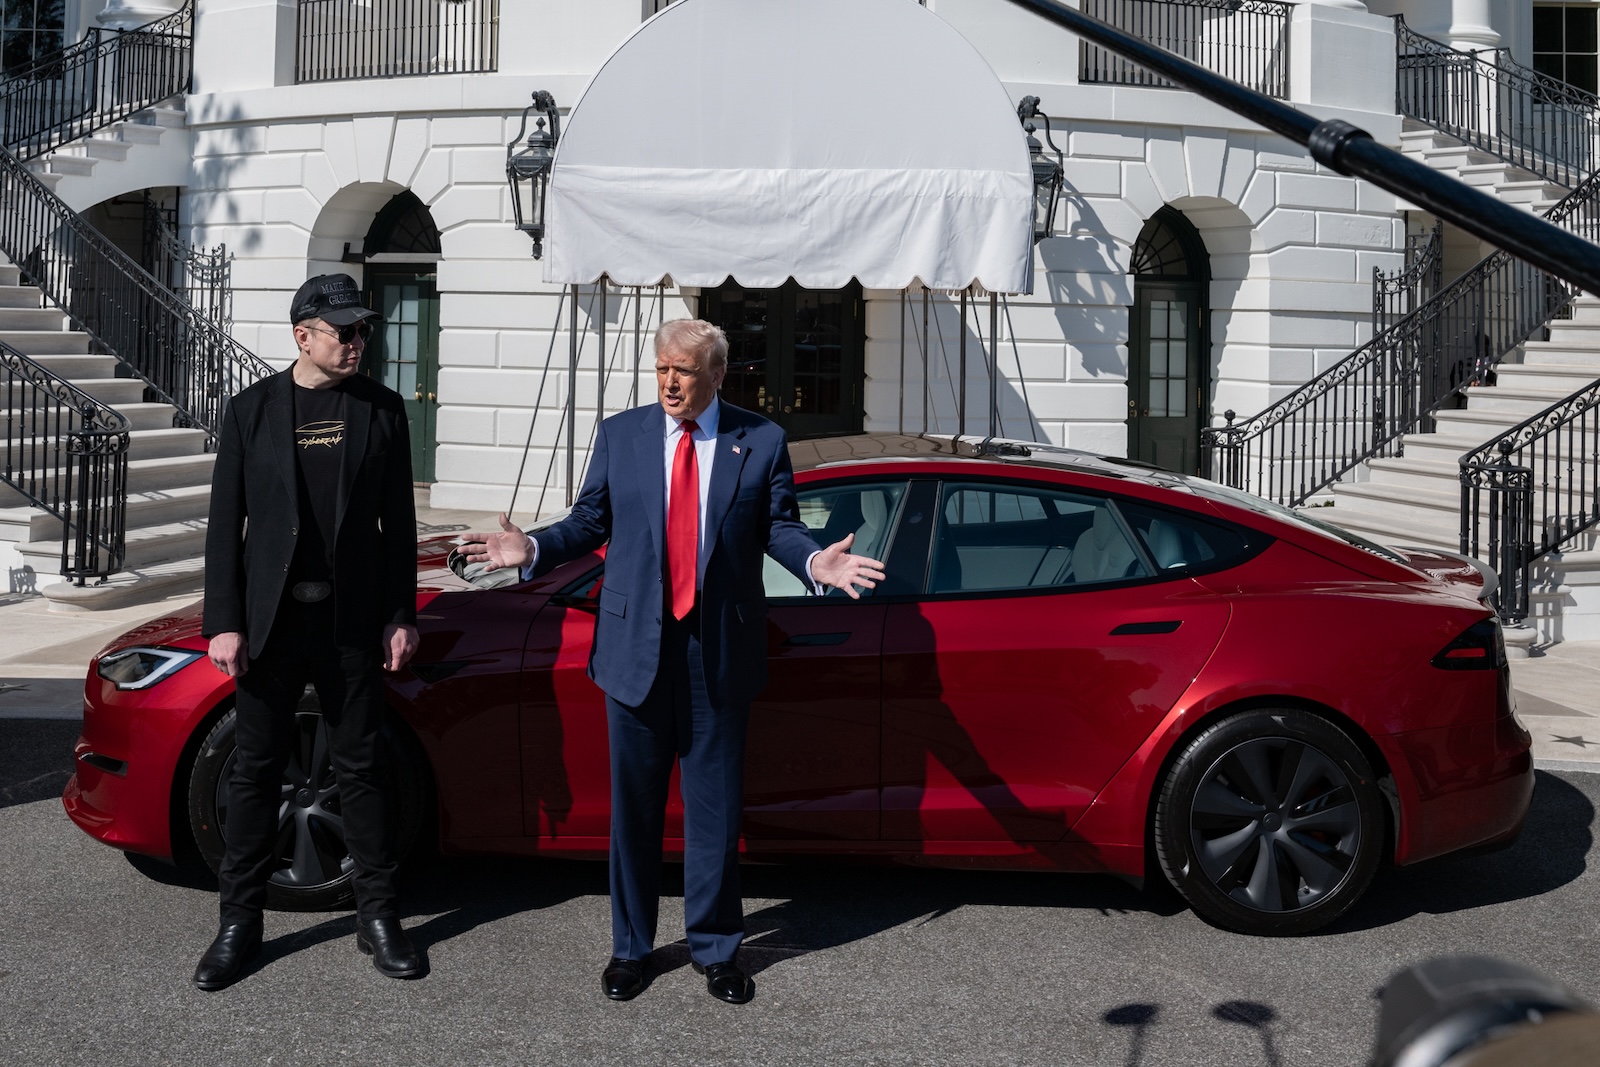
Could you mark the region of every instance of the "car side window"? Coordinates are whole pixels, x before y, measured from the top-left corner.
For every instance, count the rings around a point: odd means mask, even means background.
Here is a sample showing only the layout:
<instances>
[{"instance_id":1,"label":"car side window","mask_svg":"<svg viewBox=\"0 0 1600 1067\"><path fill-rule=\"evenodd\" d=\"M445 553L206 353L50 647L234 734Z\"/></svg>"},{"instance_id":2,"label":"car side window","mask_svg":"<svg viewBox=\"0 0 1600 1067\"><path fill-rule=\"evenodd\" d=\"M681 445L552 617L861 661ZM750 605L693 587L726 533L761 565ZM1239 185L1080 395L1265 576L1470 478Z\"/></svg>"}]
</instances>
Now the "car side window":
<instances>
[{"instance_id":1,"label":"car side window","mask_svg":"<svg viewBox=\"0 0 1600 1067\"><path fill-rule=\"evenodd\" d=\"M896 521L906 488L905 481L867 483L800 489L797 494L800 516L821 548L830 545L849 534L854 534L852 553L882 560L887 558ZM763 583L768 599L805 596L807 591L802 581L769 556L763 559ZM841 590L829 589L828 596L846 596ZM863 590L863 595L871 595L871 590Z\"/></svg>"},{"instance_id":2,"label":"car side window","mask_svg":"<svg viewBox=\"0 0 1600 1067\"><path fill-rule=\"evenodd\" d=\"M1153 507L1123 501L1120 505L1123 514L1159 571L1202 569L1213 569L1239 562L1254 550L1245 535L1236 529L1184 512Z\"/></svg>"},{"instance_id":3,"label":"car side window","mask_svg":"<svg viewBox=\"0 0 1600 1067\"><path fill-rule=\"evenodd\" d=\"M939 511L928 591L933 594L1070 587L1151 576L1150 567L1112 502L1105 497L1026 486L947 482Z\"/></svg>"}]
</instances>

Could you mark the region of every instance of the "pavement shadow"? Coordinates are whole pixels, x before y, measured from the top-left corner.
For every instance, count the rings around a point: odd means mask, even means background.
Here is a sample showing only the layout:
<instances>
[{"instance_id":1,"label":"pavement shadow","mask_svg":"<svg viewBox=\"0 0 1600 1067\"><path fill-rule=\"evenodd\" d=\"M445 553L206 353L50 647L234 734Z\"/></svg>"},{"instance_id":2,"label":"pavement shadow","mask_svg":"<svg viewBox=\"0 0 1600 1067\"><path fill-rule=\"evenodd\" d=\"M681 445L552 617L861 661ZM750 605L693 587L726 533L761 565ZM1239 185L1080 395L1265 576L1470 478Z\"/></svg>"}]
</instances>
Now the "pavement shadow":
<instances>
[{"instance_id":1,"label":"pavement shadow","mask_svg":"<svg viewBox=\"0 0 1600 1067\"><path fill-rule=\"evenodd\" d=\"M0 718L0 808L50 799L59 799L74 770L73 750L81 731L81 723L73 720Z\"/></svg>"},{"instance_id":2,"label":"pavement shadow","mask_svg":"<svg viewBox=\"0 0 1600 1067\"><path fill-rule=\"evenodd\" d=\"M1251 1043L1259 1043L1262 1064L1266 1067L1283 1067L1284 1060L1279 1050L1275 1030L1280 1018L1276 1010L1269 1005L1253 1001L1234 1000L1215 1005L1210 1012L1213 1019L1242 1027L1251 1033ZM1101 1020L1105 1025L1126 1031L1130 1043L1124 1067L1140 1067L1145 1063L1147 1045L1150 1033L1160 1022L1161 1007L1155 1004L1137 1002L1117 1006L1103 1013ZM1254 1057L1239 1055L1230 1062L1240 1065L1251 1062Z\"/></svg>"},{"instance_id":3,"label":"pavement shadow","mask_svg":"<svg viewBox=\"0 0 1600 1067\"><path fill-rule=\"evenodd\" d=\"M1528 819L1518 840L1510 847L1494 853L1448 856L1410 868L1383 868L1365 897L1347 916L1318 933L1334 934L1391 925L1417 914L1442 914L1537 897L1572 882L1585 873L1587 856L1594 844L1595 803L1600 794L1600 774L1573 774L1573 782L1546 771L1536 771L1536 784Z\"/></svg>"}]
</instances>

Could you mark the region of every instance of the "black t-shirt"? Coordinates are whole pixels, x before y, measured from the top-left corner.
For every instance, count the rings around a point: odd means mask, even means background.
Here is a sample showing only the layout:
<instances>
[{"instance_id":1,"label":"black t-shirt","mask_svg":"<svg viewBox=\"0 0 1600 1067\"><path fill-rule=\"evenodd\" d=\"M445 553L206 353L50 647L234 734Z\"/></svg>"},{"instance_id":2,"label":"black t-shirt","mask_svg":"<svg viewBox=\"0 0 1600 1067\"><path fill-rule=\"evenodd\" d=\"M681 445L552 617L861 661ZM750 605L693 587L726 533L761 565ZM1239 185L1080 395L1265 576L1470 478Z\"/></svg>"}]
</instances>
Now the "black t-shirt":
<instances>
[{"instance_id":1,"label":"black t-shirt","mask_svg":"<svg viewBox=\"0 0 1600 1067\"><path fill-rule=\"evenodd\" d=\"M295 454L297 458L300 528L290 572L291 581L326 581L333 577L334 538L342 459L346 443L346 397L342 384L319 390L294 385Z\"/></svg>"}]
</instances>

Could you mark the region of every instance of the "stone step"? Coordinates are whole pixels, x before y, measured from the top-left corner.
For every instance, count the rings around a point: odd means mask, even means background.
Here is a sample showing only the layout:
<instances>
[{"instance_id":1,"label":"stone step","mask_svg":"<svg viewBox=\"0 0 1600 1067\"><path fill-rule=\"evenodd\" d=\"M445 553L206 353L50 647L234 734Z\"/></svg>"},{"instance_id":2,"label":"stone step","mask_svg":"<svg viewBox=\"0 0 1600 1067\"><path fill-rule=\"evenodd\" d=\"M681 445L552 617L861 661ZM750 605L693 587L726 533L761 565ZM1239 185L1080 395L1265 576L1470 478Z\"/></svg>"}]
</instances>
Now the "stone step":
<instances>
[{"instance_id":1,"label":"stone step","mask_svg":"<svg viewBox=\"0 0 1600 1067\"><path fill-rule=\"evenodd\" d=\"M200 592L204 585L204 559L192 558L143 567L112 575L105 583L78 586L67 582L54 583L43 587L41 591L50 602L50 611L71 612L106 610L141 603L146 603L188 592Z\"/></svg>"},{"instance_id":2,"label":"stone step","mask_svg":"<svg viewBox=\"0 0 1600 1067\"><path fill-rule=\"evenodd\" d=\"M1414 449L1408 448L1406 456L1370 460L1367 465L1370 483L1418 491L1447 491L1447 487L1459 485L1459 452L1452 454L1447 462L1432 456L1420 457L1413 455Z\"/></svg>"},{"instance_id":3,"label":"stone step","mask_svg":"<svg viewBox=\"0 0 1600 1067\"><path fill-rule=\"evenodd\" d=\"M154 124L134 121L127 121L113 125L110 129L119 139L131 145L141 144L146 145L158 144L162 138L165 127Z\"/></svg>"},{"instance_id":4,"label":"stone step","mask_svg":"<svg viewBox=\"0 0 1600 1067\"><path fill-rule=\"evenodd\" d=\"M4 264L0 264L0 286L11 287L21 285L20 268L6 261Z\"/></svg>"},{"instance_id":5,"label":"stone step","mask_svg":"<svg viewBox=\"0 0 1600 1067\"><path fill-rule=\"evenodd\" d=\"M1531 366L1551 364L1569 366L1593 366L1600 369L1600 348L1592 347L1582 341L1567 340L1563 341L1528 341L1523 343L1520 364L1526 366Z\"/></svg>"},{"instance_id":6,"label":"stone step","mask_svg":"<svg viewBox=\"0 0 1600 1067\"><path fill-rule=\"evenodd\" d=\"M1438 411L1434 416L1438 434L1469 439L1475 443L1467 447L1472 448L1497 436L1523 421L1524 417L1510 412L1464 409Z\"/></svg>"},{"instance_id":7,"label":"stone step","mask_svg":"<svg viewBox=\"0 0 1600 1067\"><path fill-rule=\"evenodd\" d=\"M105 378L113 377L119 362L116 356L101 354L63 354L44 353L30 356L35 362L58 376L71 380Z\"/></svg>"},{"instance_id":8,"label":"stone step","mask_svg":"<svg viewBox=\"0 0 1600 1067\"><path fill-rule=\"evenodd\" d=\"M183 128L186 124L186 111L180 106L173 106L173 102L181 105L182 97L174 97L172 103L159 104L145 109L133 116L131 121L168 128Z\"/></svg>"},{"instance_id":9,"label":"stone step","mask_svg":"<svg viewBox=\"0 0 1600 1067\"><path fill-rule=\"evenodd\" d=\"M1548 393L1559 399L1593 384L1600 376L1600 364L1593 369L1569 364L1538 363L1534 364L1501 364L1496 371L1496 388L1504 387L1526 394Z\"/></svg>"},{"instance_id":10,"label":"stone step","mask_svg":"<svg viewBox=\"0 0 1600 1067\"><path fill-rule=\"evenodd\" d=\"M129 434L128 461L159 459L202 454L207 438L205 430L169 427L131 430ZM48 454L60 440L56 436L19 437L12 443L20 446L26 455Z\"/></svg>"},{"instance_id":11,"label":"stone step","mask_svg":"<svg viewBox=\"0 0 1600 1067\"><path fill-rule=\"evenodd\" d=\"M205 523L201 520L190 520L149 526L131 527L127 530L125 568L135 570L157 564L190 559L204 555ZM14 548L20 557L40 573L58 573L61 544L59 538L40 541L20 542Z\"/></svg>"},{"instance_id":12,"label":"stone step","mask_svg":"<svg viewBox=\"0 0 1600 1067\"><path fill-rule=\"evenodd\" d=\"M85 354L89 352L90 339L88 334L78 331L59 330L27 331L5 331L0 338L22 353L31 357L54 354Z\"/></svg>"},{"instance_id":13,"label":"stone step","mask_svg":"<svg viewBox=\"0 0 1600 1067\"><path fill-rule=\"evenodd\" d=\"M91 157L67 155L58 150L47 157L48 173L61 177L85 177L91 175L99 161Z\"/></svg>"},{"instance_id":14,"label":"stone step","mask_svg":"<svg viewBox=\"0 0 1600 1067\"><path fill-rule=\"evenodd\" d=\"M199 453L147 459L130 459L128 466L128 493L169 491L178 487L202 485L209 487L215 458L215 453Z\"/></svg>"},{"instance_id":15,"label":"stone step","mask_svg":"<svg viewBox=\"0 0 1600 1067\"><path fill-rule=\"evenodd\" d=\"M67 329L67 316L56 308L26 307L0 307L0 337L4 337L13 332L61 332Z\"/></svg>"},{"instance_id":16,"label":"stone step","mask_svg":"<svg viewBox=\"0 0 1600 1067\"><path fill-rule=\"evenodd\" d=\"M1457 551L1459 544L1459 529L1442 524L1436 525L1343 506L1337 504L1318 513L1316 517L1349 532L1386 546L1410 546Z\"/></svg>"},{"instance_id":17,"label":"stone step","mask_svg":"<svg viewBox=\"0 0 1600 1067\"><path fill-rule=\"evenodd\" d=\"M1530 204L1538 202L1557 202L1569 191L1555 183L1540 179L1501 181L1495 185L1494 195L1503 202L1517 204Z\"/></svg>"},{"instance_id":18,"label":"stone step","mask_svg":"<svg viewBox=\"0 0 1600 1067\"><path fill-rule=\"evenodd\" d=\"M99 161L122 162L126 160L132 146L130 142L106 136L89 136L60 147L55 150L55 159L65 156L85 158Z\"/></svg>"},{"instance_id":19,"label":"stone step","mask_svg":"<svg viewBox=\"0 0 1600 1067\"><path fill-rule=\"evenodd\" d=\"M55 539L58 543L61 536L61 522L41 508L30 506L0 507L0 542L41 541Z\"/></svg>"},{"instance_id":20,"label":"stone step","mask_svg":"<svg viewBox=\"0 0 1600 1067\"><path fill-rule=\"evenodd\" d=\"M129 494L127 500L126 521L129 528L181 523L205 522L208 513L210 496L210 484L198 484Z\"/></svg>"},{"instance_id":21,"label":"stone step","mask_svg":"<svg viewBox=\"0 0 1600 1067\"><path fill-rule=\"evenodd\" d=\"M0 284L0 308L35 309L43 307L42 294L37 287L18 284L12 285ZM13 271L17 268L3 268Z\"/></svg>"},{"instance_id":22,"label":"stone step","mask_svg":"<svg viewBox=\"0 0 1600 1067\"><path fill-rule=\"evenodd\" d=\"M161 403L119 404L114 410L129 420L130 430L136 431L172 429L174 409L172 405ZM40 408L0 408L0 425L14 419L25 425L25 420L38 415ZM75 429L79 422L75 419L71 425Z\"/></svg>"},{"instance_id":23,"label":"stone step","mask_svg":"<svg viewBox=\"0 0 1600 1067\"><path fill-rule=\"evenodd\" d=\"M141 403L144 398L145 384L142 380L131 378L91 378L89 379L67 379L76 387L93 398L113 407L123 404Z\"/></svg>"}]
</instances>

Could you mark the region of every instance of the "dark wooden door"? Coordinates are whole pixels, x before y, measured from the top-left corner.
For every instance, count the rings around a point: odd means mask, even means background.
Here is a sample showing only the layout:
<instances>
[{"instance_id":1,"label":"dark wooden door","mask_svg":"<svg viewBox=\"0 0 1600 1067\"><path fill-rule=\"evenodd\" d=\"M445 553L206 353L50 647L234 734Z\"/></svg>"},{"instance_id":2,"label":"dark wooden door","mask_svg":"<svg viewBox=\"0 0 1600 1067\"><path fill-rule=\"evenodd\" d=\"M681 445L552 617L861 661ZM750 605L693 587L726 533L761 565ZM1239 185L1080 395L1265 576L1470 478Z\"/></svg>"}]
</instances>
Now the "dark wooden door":
<instances>
[{"instance_id":1,"label":"dark wooden door","mask_svg":"<svg viewBox=\"0 0 1600 1067\"><path fill-rule=\"evenodd\" d=\"M1179 473L1199 473L1199 433L1204 410L1205 348L1203 341L1202 284L1158 282L1135 277L1135 304L1130 325L1130 371L1128 424L1130 456Z\"/></svg>"},{"instance_id":2,"label":"dark wooden door","mask_svg":"<svg viewBox=\"0 0 1600 1067\"><path fill-rule=\"evenodd\" d=\"M729 369L721 394L729 403L761 413L783 427L792 439L861 432L864 420L863 392L864 304L860 287L854 284L842 290L808 290L791 281L778 290L745 289L731 283L702 294L701 317L722 327L730 340Z\"/></svg>"}]
</instances>

